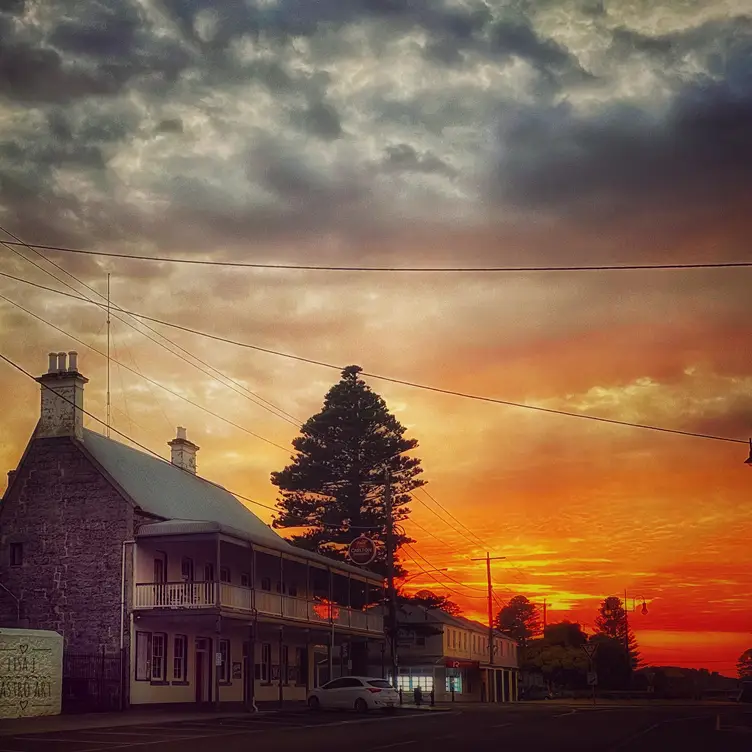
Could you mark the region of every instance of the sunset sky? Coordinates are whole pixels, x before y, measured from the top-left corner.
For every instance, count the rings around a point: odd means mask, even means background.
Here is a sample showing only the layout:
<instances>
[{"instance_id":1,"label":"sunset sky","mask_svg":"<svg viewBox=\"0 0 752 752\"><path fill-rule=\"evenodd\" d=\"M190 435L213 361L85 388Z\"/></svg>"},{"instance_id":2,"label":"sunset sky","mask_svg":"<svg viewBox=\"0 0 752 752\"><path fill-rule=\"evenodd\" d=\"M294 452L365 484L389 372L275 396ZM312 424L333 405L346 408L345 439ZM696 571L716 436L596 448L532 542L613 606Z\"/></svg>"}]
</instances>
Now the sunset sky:
<instances>
[{"instance_id":1,"label":"sunset sky","mask_svg":"<svg viewBox=\"0 0 752 752\"><path fill-rule=\"evenodd\" d=\"M28 242L112 252L281 264L411 267L544 266L752 261L752 18L747 0L485 0L77 0L0 2L0 225ZM376 273L231 269L45 253L101 293L111 272L112 300L124 308L254 345L421 384L561 410L743 440L752 434L751 269L485 273ZM463 532L427 497L411 506L420 567L450 567L452 593L424 575L410 583L448 593L472 615L485 619L485 567L469 560L486 553L508 557L493 567L500 603L517 593L551 604L549 619L577 619L591 629L599 600L624 591L648 602L649 614L630 614L645 661L732 672L739 653L752 646L750 535L752 528L752 474L745 445L623 427L474 401L368 378L420 444L428 492L473 532ZM166 457L177 424L199 445L199 473L266 504L276 501L268 475L288 462L287 451L249 435L248 431L288 448L297 429L114 320L112 346L112 370L113 426ZM101 351L106 348L105 316L99 308L0 277L0 338L0 352L38 376L50 350L79 350L89 412L105 417L105 359L19 309L20 305ZM319 408L338 371L154 326L181 346L302 422ZM38 416L38 385L3 365L0 469L14 468ZM0 272L60 289L64 286L2 246ZM233 427L139 377L138 372L234 423Z\"/></svg>"}]
</instances>

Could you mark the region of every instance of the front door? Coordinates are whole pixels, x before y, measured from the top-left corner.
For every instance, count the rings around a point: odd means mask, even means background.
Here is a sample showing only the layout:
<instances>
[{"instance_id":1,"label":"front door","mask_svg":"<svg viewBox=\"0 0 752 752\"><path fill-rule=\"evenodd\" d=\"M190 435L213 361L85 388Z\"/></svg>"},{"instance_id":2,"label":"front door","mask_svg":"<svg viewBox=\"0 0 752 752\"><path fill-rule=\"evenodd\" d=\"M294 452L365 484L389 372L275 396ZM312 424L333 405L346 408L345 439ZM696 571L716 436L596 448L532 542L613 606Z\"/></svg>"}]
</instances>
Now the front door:
<instances>
[{"instance_id":1,"label":"front door","mask_svg":"<svg viewBox=\"0 0 752 752\"><path fill-rule=\"evenodd\" d=\"M207 638L196 638L195 661L195 681L196 703L203 703L211 701L211 640Z\"/></svg>"}]
</instances>

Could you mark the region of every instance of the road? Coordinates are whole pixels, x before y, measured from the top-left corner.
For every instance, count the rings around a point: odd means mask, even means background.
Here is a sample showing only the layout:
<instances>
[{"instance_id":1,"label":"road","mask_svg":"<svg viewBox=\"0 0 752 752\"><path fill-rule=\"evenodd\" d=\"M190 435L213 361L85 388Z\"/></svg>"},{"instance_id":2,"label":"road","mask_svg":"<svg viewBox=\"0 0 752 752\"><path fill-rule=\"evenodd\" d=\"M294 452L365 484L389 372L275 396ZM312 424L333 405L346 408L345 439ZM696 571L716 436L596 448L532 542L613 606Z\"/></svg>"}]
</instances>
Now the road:
<instances>
[{"instance_id":1,"label":"road","mask_svg":"<svg viewBox=\"0 0 752 752\"><path fill-rule=\"evenodd\" d=\"M557 752L654 752L693 750L733 752L752 750L752 710L747 706L595 707L532 703L508 706L470 707L443 712L426 711L385 716L360 716L344 713L312 713L308 711L263 714L246 718L198 718L189 722L140 725L0 737L0 752L177 752L202 752L220 745L224 752L328 752L334 749L356 749L360 752L438 752L454 748L473 751L482 749L553 750Z\"/></svg>"}]
</instances>

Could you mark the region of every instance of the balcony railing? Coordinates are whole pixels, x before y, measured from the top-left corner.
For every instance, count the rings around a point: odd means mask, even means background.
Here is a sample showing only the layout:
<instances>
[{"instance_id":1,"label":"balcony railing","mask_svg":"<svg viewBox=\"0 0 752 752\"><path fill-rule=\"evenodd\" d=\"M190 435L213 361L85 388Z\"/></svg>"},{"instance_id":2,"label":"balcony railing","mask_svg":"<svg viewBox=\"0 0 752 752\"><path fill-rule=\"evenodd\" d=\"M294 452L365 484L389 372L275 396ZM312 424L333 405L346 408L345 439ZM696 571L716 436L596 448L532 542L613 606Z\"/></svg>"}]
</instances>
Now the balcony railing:
<instances>
[{"instance_id":1,"label":"balcony railing","mask_svg":"<svg viewBox=\"0 0 752 752\"><path fill-rule=\"evenodd\" d=\"M134 609L199 609L216 607L217 588L219 588L220 606L226 609L251 613L255 608L259 614L303 622L330 624L373 633L383 633L383 616L377 613L357 610L324 601L315 601L236 586L226 583L205 582L149 583L135 584Z\"/></svg>"}]
</instances>

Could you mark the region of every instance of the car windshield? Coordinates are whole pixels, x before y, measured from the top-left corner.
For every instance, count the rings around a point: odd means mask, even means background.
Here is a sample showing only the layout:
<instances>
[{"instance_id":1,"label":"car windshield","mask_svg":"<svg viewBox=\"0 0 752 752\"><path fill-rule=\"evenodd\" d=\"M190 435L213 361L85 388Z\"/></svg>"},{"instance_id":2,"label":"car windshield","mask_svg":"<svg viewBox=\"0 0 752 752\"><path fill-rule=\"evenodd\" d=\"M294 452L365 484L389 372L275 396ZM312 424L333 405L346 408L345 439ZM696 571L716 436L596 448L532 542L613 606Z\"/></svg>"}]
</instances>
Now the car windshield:
<instances>
[{"instance_id":1,"label":"car windshield","mask_svg":"<svg viewBox=\"0 0 752 752\"><path fill-rule=\"evenodd\" d=\"M369 685L376 688L391 689L392 685L388 681L382 680L375 680L371 681L367 681Z\"/></svg>"}]
</instances>

